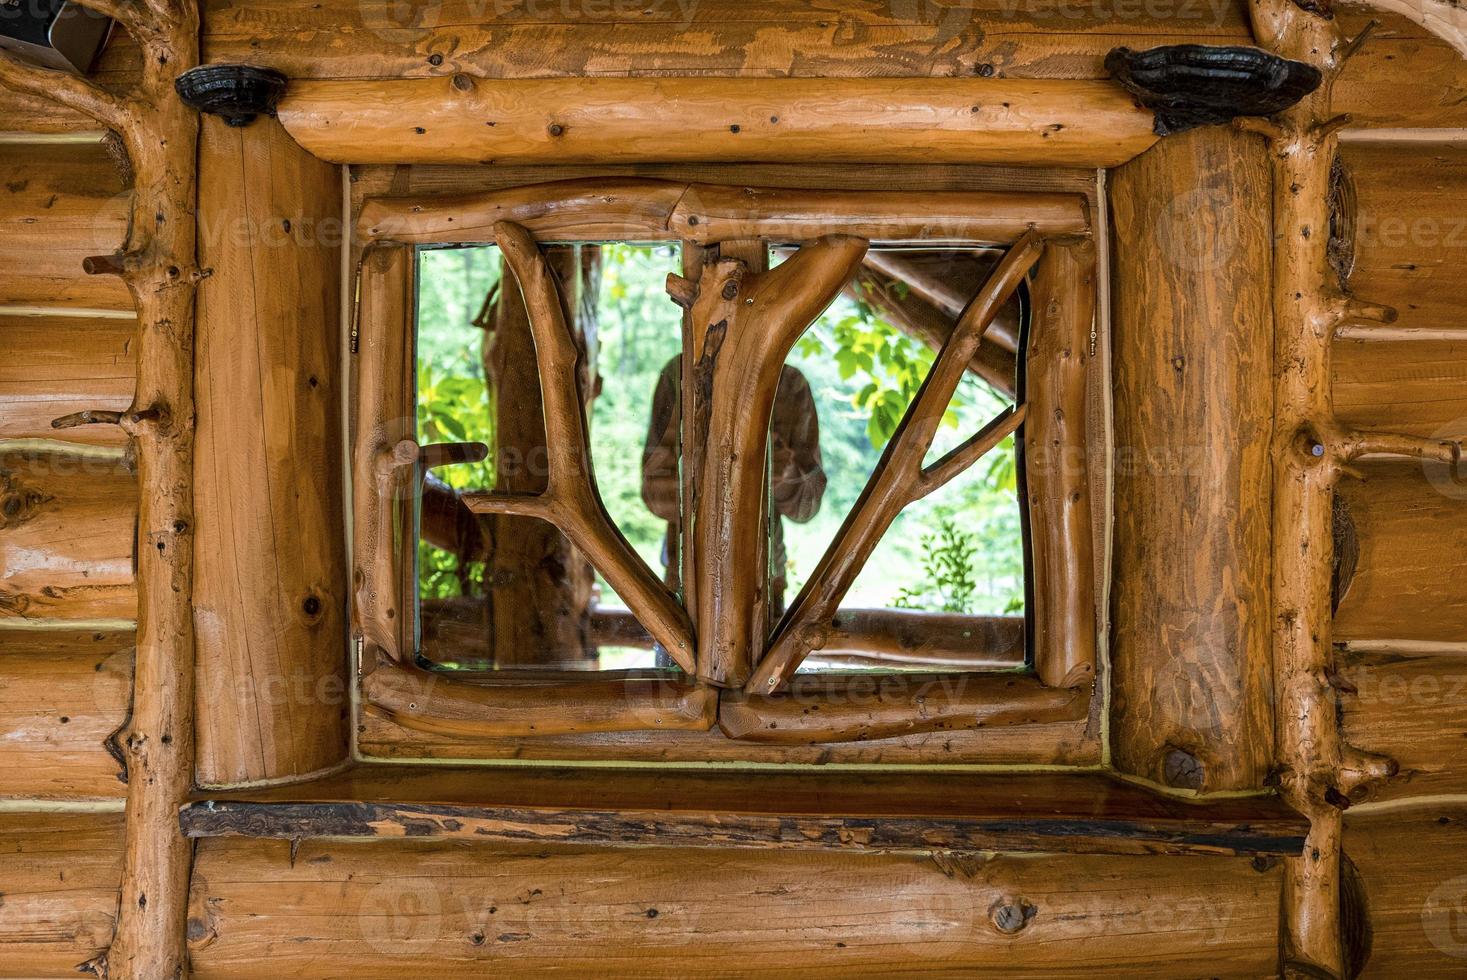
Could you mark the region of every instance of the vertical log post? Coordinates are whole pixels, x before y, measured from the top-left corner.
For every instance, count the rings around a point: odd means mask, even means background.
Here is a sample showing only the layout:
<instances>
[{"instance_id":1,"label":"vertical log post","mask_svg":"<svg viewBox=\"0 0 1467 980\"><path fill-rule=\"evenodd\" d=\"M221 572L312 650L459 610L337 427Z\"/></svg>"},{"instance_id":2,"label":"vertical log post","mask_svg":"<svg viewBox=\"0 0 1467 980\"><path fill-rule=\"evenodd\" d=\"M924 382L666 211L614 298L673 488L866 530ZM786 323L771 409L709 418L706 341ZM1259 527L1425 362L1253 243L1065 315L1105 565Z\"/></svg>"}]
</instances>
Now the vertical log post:
<instances>
[{"instance_id":1,"label":"vertical log post","mask_svg":"<svg viewBox=\"0 0 1467 980\"><path fill-rule=\"evenodd\" d=\"M200 285L198 321L198 450L195 471L197 532L194 616L197 639L198 782L204 786L298 779L345 762L348 746L345 546L343 539L338 350L342 219L340 170L308 155L268 116L242 129L205 115L200 150L200 259L213 273Z\"/></svg>"},{"instance_id":2,"label":"vertical log post","mask_svg":"<svg viewBox=\"0 0 1467 980\"><path fill-rule=\"evenodd\" d=\"M1110 746L1116 768L1170 786L1201 791L1262 790L1271 761L1272 723L1269 664L1270 503L1268 442L1271 411L1270 360L1273 331L1266 271L1272 262L1267 150L1254 136L1212 127L1170 137L1115 172L1111 187L1116 255L1114 278L1116 506L1112 604L1113 711Z\"/></svg>"}]
</instances>

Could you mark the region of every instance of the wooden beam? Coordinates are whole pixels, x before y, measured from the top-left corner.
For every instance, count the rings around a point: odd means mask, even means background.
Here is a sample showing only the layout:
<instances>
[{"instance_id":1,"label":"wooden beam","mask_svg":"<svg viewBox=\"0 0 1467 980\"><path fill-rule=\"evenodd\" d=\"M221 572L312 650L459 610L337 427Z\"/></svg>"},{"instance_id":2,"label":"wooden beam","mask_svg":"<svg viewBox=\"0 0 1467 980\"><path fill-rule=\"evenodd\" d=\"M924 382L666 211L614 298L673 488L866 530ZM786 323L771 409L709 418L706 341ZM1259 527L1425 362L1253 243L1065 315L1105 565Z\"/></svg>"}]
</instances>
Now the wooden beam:
<instances>
[{"instance_id":1,"label":"wooden beam","mask_svg":"<svg viewBox=\"0 0 1467 980\"><path fill-rule=\"evenodd\" d=\"M1341 422L1363 431L1389 431L1429 438L1467 439L1467 329L1453 339L1445 332L1436 339L1412 339L1407 333L1394 340L1338 339L1333 346L1332 386L1336 412Z\"/></svg>"},{"instance_id":2,"label":"wooden beam","mask_svg":"<svg viewBox=\"0 0 1467 980\"><path fill-rule=\"evenodd\" d=\"M237 836L282 838L431 836L505 843L532 842L610 846L637 844L706 848L841 849L964 849L1064 853L1244 855L1297 853L1308 823L1270 797L1195 805L1098 774L959 774L683 771L670 773L649 769L510 768L485 781L483 768L368 765L300 786L206 794L182 812L183 826L191 837Z\"/></svg>"},{"instance_id":3,"label":"wooden beam","mask_svg":"<svg viewBox=\"0 0 1467 980\"><path fill-rule=\"evenodd\" d=\"M123 851L123 815L116 812L70 813L0 812L0 878L4 883L4 914L0 916L0 961L6 973L17 977L76 977L79 966L104 953L113 937L117 915Z\"/></svg>"},{"instance_id":4,"label":"wooden beam","mask_svg":"<svg viewBox=\"0 0 1467 980\"><path fill-rule=\"evenodd\" d=\"M1211 127L1171 137L1116 172L1111 182L1115 364L1116 525L1112 609L1113 717L1110 743L1117 768L1163 784L1200 790L1261 790L1273 760L1268 631L1270 514L1268 439L1272 405L1269 351L1273 336L1268 277L1259 271L1271 269L1270 179L1266 149L1259 137Z\"/></svg>"},{"instance_id":5,"label":"wooden beam","mask_svg":"<svg viewBox=\"0 0 1467 980\"><path fill-rule=\"evenodd\" d=\"M200 154L201 264L214 270L199 289L198 408L194 621L197 634L198 782L215 785L300 777L343 762L347 756L346 581L341 469L339 347L342 210L340 172L301 151L271 118L240 129L211 116L204 118Z\"/></svg>"},{"instance_id":6,"label":"wooden beam","mask_svg":"<svg viewBox=\"0 0 1467 980\"><path fill-rule=\"evenodd\" d=\"M139 507L137 481L126 459L49 450L36 453L0 452L0 530L0 625L9 620L134 620L138 606L134 572L135 526Z\"/></svg>"},{"instance_id":7,"label":"wooden beam","mask_svg":"<svg viewBox=\"0 0 1467 980\"><path fill-rule=\"evenodd\" d=\"M1048 688L1031 675L1004 673L926 675L901 673L877 675L845 674L813 674L796 676L782 692L767 695L731 692L721 697L718 726L729 738L769 744L811 744L877 740L919 733L996 729L1086 718L1090 710L1089 689Z\"/></svg>"},{"instance_id":8,"label":"wooden beam","mask_svg":"<svg viewBox=\"0 0 1467 980\"><path fill-rule=\"evenodd\" d=\"M0 401L7 407L0 415L0 440L48 439L110 447L123 447L127 438L118 426L97 425L58 431L51 421L84 410L124 411L130 403L135 383L134 344L137 324L130 318L80 317L46 315L22 316L0 314Z\"/></svg>"},{"instance_id":9,"label":"wooden beam","mask_svg":"<svg viewBox=\"0 0 1467 980\"><path fill-rule=\"evenodd\" d=\"M1086 198L1068 193L969 190L912 192L719 185L653 178L625 177L616 179L580 178L529 184L467 195L387 196L365 200L357 222L358 233L366 240L414 244L476 243L494 240L494 225L502 220L520 224L543 241L666 240L706 245L762 238L778 242L801 241L836 234L875 240L1011 244L1032 228L1044 235L1085 234L1090 227Z\"/></svg>"},{"instance_id":10,"label":"wooden beam","mask_svg":"<svg viewBox=\"0 0 1467 980\"><path fill-rule=\"evenodd\" d=\"M0 768L8 773L0 793L5 798L66 800L120 799L126 791L126 776L116 738L131 708L133 633L55 630L0 630Z\"/></svg>"},{"instance_id":11,"label":"wooden beam","mask_svg":"<svg viewBox=\"0 0 1467 980\"><path fill-rule=\"evenodd\" d=\"M1101 81L1025 81L994 79L720 79L701 77L492 80L458 74L451 77L386 81L303 81L293 84L278 108L281 122L309 152L336 163L541 163L739 160L793 162L948 162L1097 167L1118 166L1155 142L1151 114L1139 108L1117 84Z\"/></svg>"},{"instance_id":12,"label":"wooden beam","mask_svg":"<svg viewBox=\"0 0 1467 980\"><path fill-rule=\"evenodd\" d=\"M652 847L619 849L476 844L463 841L276 841L200 840L196 891L191 911L191 960L198 975L218 980L258 976L263 961L280 980L318 976L324 962L335 972L393 978L482 975L486 970L528 976L555 972L657 978L726 972L734 961L743 976L784 976L791 971L873 978L917 971L970 975L991 972L1038 976L1132 977L1148 974L1251 978L1268 975L1276 955L1279 872L1265 860L1101 855L1018 856L720 851Z\"/></svg>"}]
</instances>

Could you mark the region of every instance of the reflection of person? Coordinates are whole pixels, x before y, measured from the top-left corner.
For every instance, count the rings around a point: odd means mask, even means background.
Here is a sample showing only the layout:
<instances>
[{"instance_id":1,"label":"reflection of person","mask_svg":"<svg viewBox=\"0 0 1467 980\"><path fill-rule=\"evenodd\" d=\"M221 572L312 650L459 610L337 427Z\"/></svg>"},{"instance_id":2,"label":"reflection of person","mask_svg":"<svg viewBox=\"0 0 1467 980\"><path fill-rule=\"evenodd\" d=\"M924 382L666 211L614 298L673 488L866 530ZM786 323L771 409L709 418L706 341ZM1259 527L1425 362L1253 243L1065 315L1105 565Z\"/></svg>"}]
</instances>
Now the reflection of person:
<instances>
[{"instance_id":1,"label":"reflection of person","mask_svg":"<svg viewBox=\"0 0 1467 980\"><path fill-rule=\"evenodd\" d=\"M776 514L801 524L818 514L826 483L819 444L819 422L810 384L797 369L784 364L774 400L771 422L771 501ZM643 456L642 496L650 511L668 522L670 535L679 525L678 457L680 358L673 358L662 370L654 393L650 425ZM770 603L775 615L783 611L787 561L782 522L778 517L770 522ZM670 564L673 556L664 552Z\"/></svg>"}]
</instances>

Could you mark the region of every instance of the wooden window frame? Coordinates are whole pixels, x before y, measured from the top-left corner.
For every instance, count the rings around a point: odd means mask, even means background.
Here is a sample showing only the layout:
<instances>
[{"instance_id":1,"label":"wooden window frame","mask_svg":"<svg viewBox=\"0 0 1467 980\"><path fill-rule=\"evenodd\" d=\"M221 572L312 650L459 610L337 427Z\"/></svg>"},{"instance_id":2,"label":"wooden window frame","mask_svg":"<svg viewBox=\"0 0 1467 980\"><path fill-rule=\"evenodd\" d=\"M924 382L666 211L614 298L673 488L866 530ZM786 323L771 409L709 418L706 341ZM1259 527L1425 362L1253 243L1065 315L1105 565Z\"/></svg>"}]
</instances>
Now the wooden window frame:
<instances>
[{"instance_id":1,"label":"wooden window frame","mask_svg":"<svg viewBox=\"0 0 1467 980\"><path fill-rule=\"evenodd\" d=\"M355 568L353 626L359 640L362 708L411 731L454 738L508 739L625 734L655 740L667 732L701 733L746 744L805 745L945 732L955 762L987 729L1077 721L1090 715L1095 656L1094 558L1089 517L1083 344L1092 335L1096 270L1086 200L1076 194L975 191L901 192L757 189L669 180L613 178L559 181L454 198L368 198L360 213L359 301L351 345L358 361L353 471ZM1032 284L1035 330L1024 371L1033 379L1024 434L1033 540L1030 670L978 674L802 675L791 691L787 681L810 646L810 629L782 633L761 663L739 690L721 690L730 677L695 651L690 616L620 539L589 482L589 449L572 379L560 386L544 378L574 379L572 350L539 242L681 240L688 252L773 241L811 243L832 243L793 269L817 280L803 301L820 309L855 272L851 256L875 240L913 245L1018 246L988 285L987 318L975 315L973 345L1000 303L1046 253ZM414 661L415 585L404 572L404 501L425 467L454 459L454 449L416 445L412 396L416 247L496 241L526 296L541 370L552 470L548 492L538 497L474 496L475 510L540 517L556 525L581 548L686 672L678 678L638 671L498 677L474 684L421 669ZM950 478L1024 419L1018 405L932 474L917 465L879 489L888 524L931 474ZM685 307L717 305L717 293L679 279ZM819 615L804 621L827 628L843 588ZM955 363L960 377L971 353Z\"/></svg>"}]
</instances>

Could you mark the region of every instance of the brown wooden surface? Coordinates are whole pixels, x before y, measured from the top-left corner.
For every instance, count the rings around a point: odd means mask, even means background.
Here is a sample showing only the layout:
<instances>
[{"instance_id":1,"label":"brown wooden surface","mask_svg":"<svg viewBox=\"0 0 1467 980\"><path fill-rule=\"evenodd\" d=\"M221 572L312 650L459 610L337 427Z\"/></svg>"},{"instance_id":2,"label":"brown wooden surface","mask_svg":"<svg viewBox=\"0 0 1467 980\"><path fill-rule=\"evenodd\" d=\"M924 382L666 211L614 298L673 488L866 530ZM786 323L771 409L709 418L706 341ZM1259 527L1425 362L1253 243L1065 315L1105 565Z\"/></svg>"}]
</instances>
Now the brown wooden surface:
<instances>
[{"instance_id":1,"label":"brown wooden surface","mask_svg":"<svg viewBox=\"0 0 1467 980\"><path fill-rule=\"evenodd\" d=\"M1455 340L1406 339L1393 341L1337 340L1333 348L1333 394L1337 415L1342 422L1364 429L1406 433L1422 437L1467 439L1467 329ZM1457 270L1467 268L1466 252ZM1422 292L1440 293L1434 285Z\"/></svg>"},{"instance_id":2,"label":"brown wooden surface","mask_svg":"<svg viewBox=\"0 0 1467 980\"><path fill-rule=\"evenodd\" d=\"M0 145L6 176L0 187L0 264L6 271L0 283L0 305L117 310L132 309L126 288L117 277L85 275L81 261L89 256L114 252L120 247L127 230L129 194L117 168L99 143L72 145Z\"/></svg>"},{"instance_id":3,"label":"brown wooden surface","mask_svg":"<svg viewBox=\"0 0 1467 980\"><path fill-rule=\"evenodd\" d=\"M1382 462L1358 466L1365 479L1344 478L1337 491L1353 524L1359 549L1354 574L1341 596L1333 631L1336 640L1416 640L1462 642L1467 636L1467 582L1450 571L1460 566L1463 550L1467 545L1467 485L1451 476L1448 466L1410 462Z\"/></svg>"},{"instance_id":4,"label":"brown wooden surface","mask_svg":"<svg viewBox=\"0 0 1467 980\"><path fill-rule=\"evenodd\" d=\"M1398 651L1387 649L1343 653L1340 667L1346 686L1338 692L1342 728L1346 741L1364 751L1381 754L1396 761L1399 775L1362 793L1361 798L1376 801L1467 793L1467 761L1461 749L1467 737L1467 659L1461 651L1426 652Z\"/></svg>"},{"instance_id":5,"label":"brown wooden surface","mask_svg":"<svg viewBox=\"0 0 1467 980\"><path fill-rule=\"evenodd\" d=\"M107 745L125 722L131 701L133 633L127 632L0 630L0 769L7 773L0 787L0 797L72 800L122 797L126 789L117 745Z\"/></svg>"},{"instance_id":6,"label":"brown wooden surface","mask_svg":"<svg viewBox=\"0 0 1467 980\"><path fill-rule=\"evenodd\" d=\"M969 976L993 970L1012 978L1182 976L1257 978L1271 973L1276 959L1279 872L1240 858L765 853L654 848L600 849L492 846L459 841L380 842L200 840L190 929L193 975L201 980L258 976L262 962L279 978L320 976L321 970L378 977L475 977L487 971L529 976L569 973L602 977L785 977L934 975ZM1026 924L1014 934L1002 933L994 921Z\"/></svg>"},{"instance_id":7,"label":"brown wooden surface","mask_svg":"<svg viewBox=\"0 0 1467 980\"><path fill-rule=\"evenodd\" d=\"M125 445L126 437L118 426L92 425L57 431L51 424L54 419L89 409L121 411L130 403L135 382L133 351L137 323L130 319L0 315L0 425L0 439L60 439L71 442L115 447Z\"/></svg>"},{"instance_id":8,"label":"brown wooden surface","mask_svg":"<svg viewBox=\"0 0 1467 980\"><path fill-rule=\"evenodd\" d=\"M134 577L134 538L138 509L138 480L122 460L51 452L27 454L13 452L0 454L0 491L5 504L0 520L0 619L131 620L138 614Z\"/></svg>"},{"instance_id":9,"label":"brown wooden surface","mask_svg":"<svg viewBox=\"0 0 1467 980\"><path fill-rule=\"evenodd\" d=\"M455 837L507 843L658 844L663 846L842 849L969 849L1080 853L1288 854L1300 847L1308 824L1270 797L1197 804L1160 795L1099 774L1004 774L968 775L690 771L502 767L489 773L481 768L368 765L296 787L204 794L183 813L183 825L190 836L323 837Z\"/></svg>"},{"instance_id":10,"label":"brown wooden surface","mask_svg":"<svg viewBox=\"0 0 1467 980\"><path fill-rule=\"evenodd\" d=\"M1113 758L1117 768L1154 780L1208 791L1259 789L1272 760L1269 657L1269 461L1271 319L1268 278L1270 237L1269 178L1265 151L1258 137L1208 127L1170 138L1115 173L1112 180L1115 410L1115 482L1114 581L1112 586Z\"/></svg>"},{"instance_id":11,"label":"brown wooden surface","mask_svg":"<svg viewBox=\"0 0 1467 980\"><path fill-rule=\"evenodd\" d=\"M383 715L414 731L470 737L539 736L634 731L709 730L716 716L717 700L712 691L674 675L648 678L601 678L595 673L578 678L539 682L530 679L517 683L473 683L445 674L385 663L380 664L362 680L362 696L368 713Z\"/></svg>"},{"instance_id":12,"label":"brown wooden surface","mask_svg":"<svg viewBox=\"0 0 1467 980\"><path fill-rule=\"evenodd\" d=\"M232 128L214 116L204 118L200 155L201 264L214 270L199 292L198 409L194 623L197 636L197 779L211 785L297 777L343 762L347 752L345 548L342 509L339 345L342 196L339 171L303 153L271 119L247 128Z\"/></svg>"},{"instance_id":13,"label":"brown wooden surface","mask_svg":"<svg viewBox=\"0 0 1467 980\"><path fill-rule=\"evenodd\" d=\"M693 76L657 78L480 79L460 73L449 78L300 81L288 88L278 110L282 125L311 153L337 163L570 163L746 160L750 161L891 163L936 162L1107 167L1126 161L1155 142L1151 116L1114 82L975 78L724 79Z\"/></svg>"},{"instance_id":14,"label":"brown wooden surface","mask_svg":"<svg viewBox=\"0 0 1467 980\"><path fill-rule=\"evenodd\" d=\"M1357 202L1355 226L1355 265L1348 284L1355 294L1395 307L1400 317L1390 326L1396 330L1463 330L1467 315L1467 278L1460 273L1467 264L1467 219L1461 203L1467 198L1467 144L1425 141L1342 143L1341 159L1353 179ZM1467 83L1458 78L1457 87L1467 95Z\"/></svg>"},{"instance_id":15,"label":"brown wooden surface","mask_svg":"<svg viewBox=\"0 0 1467 980\"><path fill-rule=\"evenodd\" d=\"M0 814L0 873L5 903L0 913L0 977L76 977L78 966L105 951L112 938L117 913L123 849L122 813L61 813L11 812Z\"/></svg>"}]
</instances>

